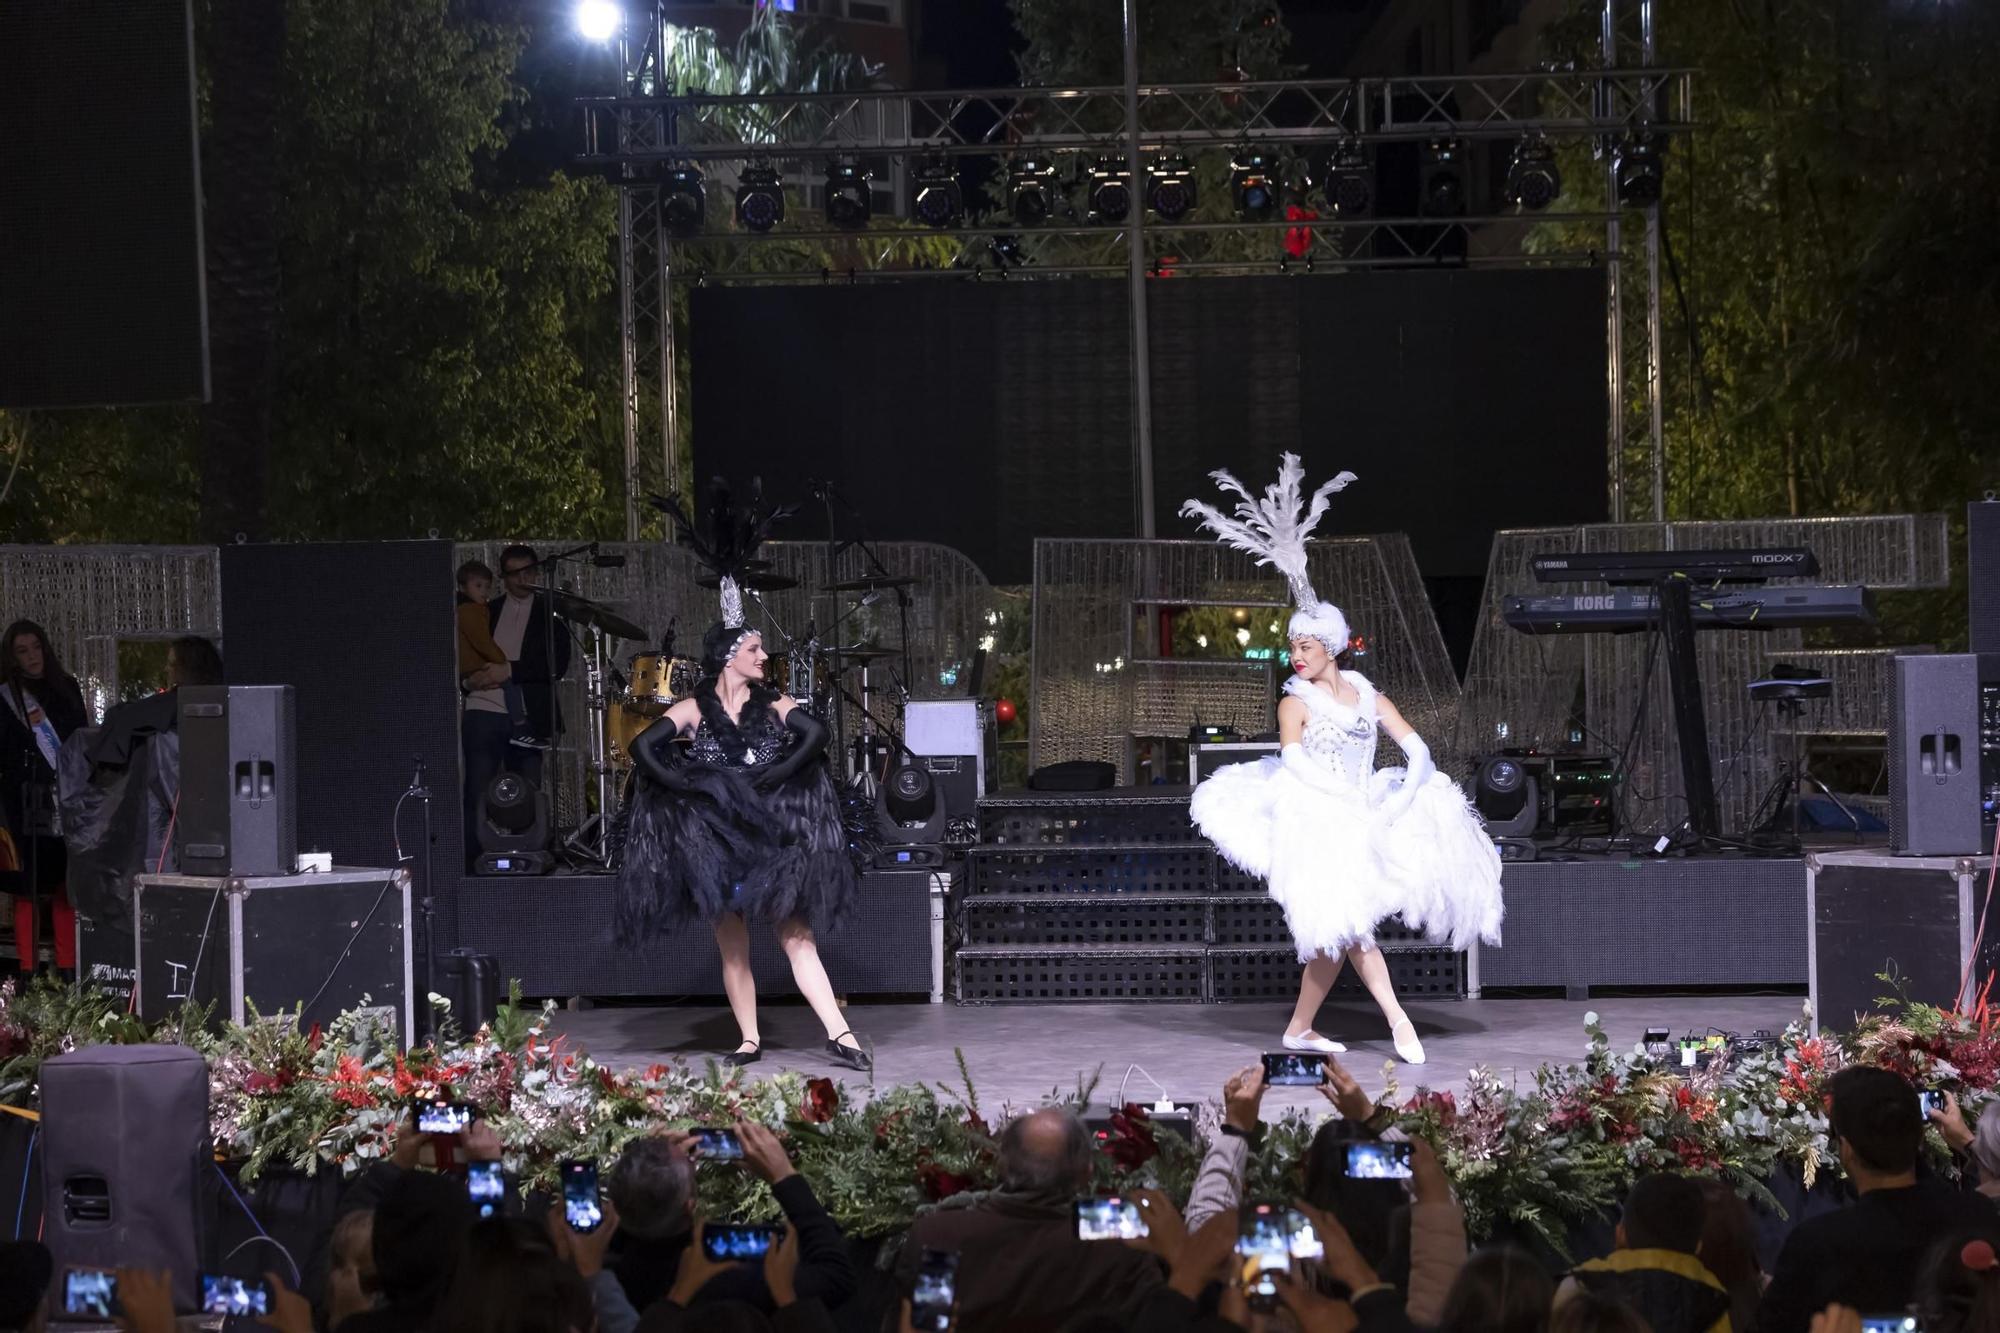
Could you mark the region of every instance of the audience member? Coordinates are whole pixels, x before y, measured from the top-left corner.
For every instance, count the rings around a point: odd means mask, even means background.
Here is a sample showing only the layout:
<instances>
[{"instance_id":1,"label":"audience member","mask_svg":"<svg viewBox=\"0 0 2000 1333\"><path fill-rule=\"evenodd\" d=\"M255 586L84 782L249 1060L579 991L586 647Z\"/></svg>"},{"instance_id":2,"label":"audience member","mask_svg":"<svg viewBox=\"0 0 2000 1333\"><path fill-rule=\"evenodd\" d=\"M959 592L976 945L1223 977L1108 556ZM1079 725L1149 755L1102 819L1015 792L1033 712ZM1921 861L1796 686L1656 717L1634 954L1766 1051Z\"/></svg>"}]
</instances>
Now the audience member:
<instances>
[{"instance_id":1,"label":"audience member","mask_svg":"<svg viewBox=\"0 0 2000 1333\"><path fill-rule=\"evenodd\" d=\"M1556 1293L1558 1310L1583 1290L1611 1297L1634 1307L1655 1333L1730 1333L1730 1295L1724 1286L1697 1257L1705 1226L1705 1200L1699 1184L1687 1175L1659 1174L1638 1178L1627 1194L1615 1233L1613 1254L1578 1265Z\"/></svg>"},{"instance_id":2,"label":"audience member","mask_svg":"<svg viewBox=\"0 0 2000 1333\"><path fill-rule=\"evenodd\" d=\"M777 1136L762 1124L742 1123L734 1128L744 1148L743 1166L767 1182L790 1224L784 1244L791 1254L784 1278L791 1291L780 1292L771 1284L772 1263L717 1263L706 1258L701 1242L704 1226L694 1204L693 1162L685 1135L636 1141L628 1151L640 1151L642 1164L629 1169L614 1165L608 1197L627 1231L635 1212L650 1238L641 1234L632 1254L621 1254L616 1271L622 1287L628 1273L644 1293L651 1285L640 1276L649 1264L672 1276L671 1285L657 1301L633 1297L641 1333L661 1333L684 1325L682 1312L737 1301L767 1315L793 1300L812 1302L830 1310L848 1300L859 1282L844 1235L794 1166ZM735 1170L735 1166L720 1164L710 1169ZM677 1225L673 1204L680 1199Z\"/></svg>"},{"instance_id":3,"label":"audience member","mask_svg":"<svg viewBox=\"0 0 2000 1333\"><path fill-rule=\"evenodd\" d=\"M1763 1295L1764 1277L1759 1261L1755 1224L1748 1206L1725 1179L1708 1175L1697 1180L1703 1196L1703 1230L1698 1252L1703 1264L1730 1294L1730 1322L1737 1333L1745 1333L1754 1326L1756 1311Z\"/></svg>"},{"instance_id":4,"label":"audience member","mask_svg":"<svg viewBox=\"0 0 2000 1333\"><path fill-rule=\"evenodd\" d=\"M1914 1088L1897 1073L1877 1067L1844 1068L1829 1081L1829 1134L1836 1154L1860 1198L1839 1211L1801 1221L1789 1234L1779 1255L1758 1316L1759 1333L1807 1333L1814 1314L1835 1303L1870 1313L1901 1310L1911 1302L1920 1263L1941 1237L1996 1224L1993 1201L1975 1193L1962 1193L1935 1179L1917 1177L1924 1125Z\"/></svg>"},{"instance_id":5,"label":"audience member","mask_svg":"<svg viewBox=\"0 0 2000 1333\"><path fill-rule=\"evenodd\" d=\"M1659 1333L1633 1306L1612 1296L1589 1290L1581 1290L1557 1304L1549 1323L1549 1333Z\"/></svg>"},{"instance_id":6,"label":"audience member","mask_svg":"<svg viewBox=\"0 0 2000 1333\"><path fill-rule=\"evenodd\" d=\"M916 1220L898 1262L898 1276L904 1290L910 1290L924 1250L947 1250L959 1254L957 1333L1043 1333L1085 1312L1102 1310L1129 1317L1165 1280L1158 1257L1114 1241L1083 1241L1076 1238L1073 1200L1091 1191L1093 1148L1084 1124L1068 1109L1048 1108L1017 1117L1005 1126L998 1137L998 1190L952 1197Z\"/></svg>"},{"instance_id":7,"label":"audience member","mask_svg":"<svg viewBox=\"0 0 2000 1333\"><path fill-rule=\"evenodd\" d=\"M329 1329L337 1328L347 1317L373 1308L377 1289L376 1271L372 1249L374 1218L373 1209L358 1208L339 1216L329 1241L330 1263L328 1271L325 1326Z\"/></svg>"},{"instance_id":8,"label":"audience member","mask_svg":"<svg viewBox=\"0 0 2000 1333\"><path fill-rule=\"evenodd\" d=\"M621 1222L607 1264L635 1308L643 1310L666 1294L695 1222L695 1167L692 1158L694 1139L690 1134L656 1133L629 1142L604 1178L604 1197L616 1210Z\"/></svg>"},{"instance_id":9,"label":"audience member","mask_svg":"<svg viewBox=\"0 0 2000 1333\"><path fill-rule=\"evenodd\" d=\"M1981 1231L1956 1233L1941 1240L1933 1249L1920 1276L1914 1307L1923 1333L2000 1333L2000 1227Z\"/></svg>"},{"instance_id":10,"label":"audience member","mask_svg":"<svg viewBox=\"0 0 2000 1333\"><path fill-rule=\"evenodd\" d=\"M54 1275L53 1259L49 1250L36 1240L0 1241L0 1333L40 1333L46 1322L48 1292Z\"/></svg>"},{"instance_id":11,"label":"audience member","mask_svg":"<svg viewBox=\"0 0 2000 1333\"><path fill-rule=\"evenodd\" d=\"M476 1219L463 1181L413 1168L380 1177L380 1193L373 1209L371 1245L380 1304L347 1317L337 1326L340 1333L429 1333L443 1297L453 1284L463 1244Z\"/></svg>"},{"instance_id":12,"label":"audience member","mask_svg":"<svg viewBox=\"0 0 2000 1333\"><path fill-rule=\"evenodd\" d=\"M1455 1280L1436 1328L1441 1333L1547 1333L1556 1286L1547 1272L1529 1254L1509 1246L1485 1248L1471 1255Z\"/></svg>"},{"instance_id":13,"label":"audience member","mask_svg":"<svg viewBox=\"0 0 2000 1333\"><path fill-rule=\"evenodd\" d=\"M500 1217L477 1222L465 1236L452 1280L430 1326L432 1333L592 1333L596 1326L591 1296L576 1268L559 1256L548 1235L522 1219Z\"/></svg>"},{"instance_id":14,"label":"audience member","mask_svg":"<svg viewBox=\"0 0 2000 1333\"><path fill-rule=\"evenodd\" d=\"M40 937L50 933L58 972L69 973L75 968L75 914L65 890L67 854L57 818L56 772L63 743L90 720L79 684L63 667L40 624L19 619L0 634L0 887L14 895L12 916L17 955L23 975L35 971Z\"/></svg>"},{"instance_id":15,"label":"audience member","mask_svg":"<svg viewBox=\"0 0 2000 1333\"><path fill-rule=\"evenodd\" d=\"M1943 1105L1929 1116L1946 1143L1971 1169L1966 1172L1966 1179L1981 1193L1990 1198L2000 1199L2000 1114L1982 1114L1974 1124L1969 1126L1954 1094L1946 1092L1943 1096Z\"/></svg>"}]
</instances>

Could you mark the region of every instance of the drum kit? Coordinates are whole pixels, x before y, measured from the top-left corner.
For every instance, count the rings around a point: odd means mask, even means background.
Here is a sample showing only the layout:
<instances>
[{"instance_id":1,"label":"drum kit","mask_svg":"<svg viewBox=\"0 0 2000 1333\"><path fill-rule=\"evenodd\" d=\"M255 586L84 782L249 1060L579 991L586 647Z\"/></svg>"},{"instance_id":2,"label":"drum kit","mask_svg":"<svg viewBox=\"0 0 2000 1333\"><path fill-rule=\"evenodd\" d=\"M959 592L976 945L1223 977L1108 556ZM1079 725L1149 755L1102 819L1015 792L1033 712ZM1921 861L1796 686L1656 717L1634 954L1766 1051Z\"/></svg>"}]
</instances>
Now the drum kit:
<instances>
[{"instance_id":1,"label":"drum kit","mask_svg":"<svg viewBox=\"0 0 2000 1333\"><path fill-rule=\"evenodd\" d=\"M563 843L576 859L609 866L611 812L631 773L633 745L677 702L690 697L702 674L699 658L675 653L677 622L664 633L657 649L630 653L622 673L611 667L613 641L649 642L652 635L608 606L566 592L554 593L558 616L589 635L584 667L589 772L597 787L596 813ZM855 614L890 593L906 613L913 577L879 573L827 585L836 612L827 631L817 631L811 621L801 635L787 634L758 594L797 588L798 580L771 572L767 566L737 580L744 593L765 610L766 682L828 721L836 736L834 754L844 755L842 701L858 708L863 732L854 742L855 753L868 757L881 749L879 734L890 730L875 716L876 701L886 694L900 716L910 677L907 645L899 651L864 642L842 644L832 635ZM879 667L900 656L903 671L886 688L879 682ZM858 694L845 682L858 671ZM703 587L717 587L717 578L698 579ZM865 774L872 766L864 757L859 766Z\"/></svg>"}]
</instances>

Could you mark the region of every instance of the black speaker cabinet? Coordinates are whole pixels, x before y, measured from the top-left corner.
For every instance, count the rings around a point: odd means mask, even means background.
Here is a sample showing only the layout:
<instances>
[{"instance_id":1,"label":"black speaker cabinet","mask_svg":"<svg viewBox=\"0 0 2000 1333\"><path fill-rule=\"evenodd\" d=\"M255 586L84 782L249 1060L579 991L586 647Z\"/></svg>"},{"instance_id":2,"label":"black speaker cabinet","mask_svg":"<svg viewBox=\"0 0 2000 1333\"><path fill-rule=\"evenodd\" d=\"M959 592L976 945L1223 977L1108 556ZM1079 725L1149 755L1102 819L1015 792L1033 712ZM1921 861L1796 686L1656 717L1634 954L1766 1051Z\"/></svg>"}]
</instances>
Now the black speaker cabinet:
<instances>
[{"instance_id":1,"label":"black speaker cabinet","mask_svg":"<svg viewBox=\"0 0 2000 1333\"><path fill-rule=\"evenodd\" d=\"M1965 976L1968 1003L1975 997L2000 959L2000 936L1990 928L1977 958L1971 955L1985 887L1987 860L1973 857L1907 858L1866 851L1820 852L1807 857L1807 899L1809 923L1808 983L1815 1026L1838 1032L1852 1030L1856 1016L1882 1012L1876 1001L1900 992L1917 1001L1951 1008Z\"/></svg>"},{"instance_id":2,"label":"black speaker cabinet","mask_svg":"<svg viewBox=\"0 0 2000 1333\"><path fill-rule=\"evenodd\" d=\"M2000 653L2000 499L1991 498L1968 504L1968 572L1970 649L1975 653Z\"/></svg>"},{"instance_id":3,"label":"black speaker cabinet","mask_svg":"<svg viewBox=\"0 0 2000 1333\"><path fill-rule=\"evenodd\" d=\"M192 1309L202 1236L199 1178L211 1161L208 1073L203 1056L186 1047L166 1045L102 1045L52 1057L40 1067L44 1236L59 1274L70 1267L164 1270L171 1274L176 1307Z\"/></svg>"},{"instance_id":4,"label":"black speaker cabinet","mask_svg":"<svg viewBox=\"0 0 2000 1333\"><path fill-rule=\"evenodd\" d=\"M1979 761L1980 658L1974 654L1901 655L1894 660L1893 693L1888 750L1891 848L1898 853L1917 856L1973 855L1984 850Z\"/></svg>"},{"instance_id":5,"label":"black speaker cabinet","mask_svg":"<svg viewBox=\"0 0 2000 1333\"><path fill-rule=\"evenodd\" d=\"M294 692L291 686L234 686L183 687L179 692L179 729L181 753L181 796L176 818L178 866L185 875L282 876L297 870L296 741Z\"/></svg>"}]
</instances>

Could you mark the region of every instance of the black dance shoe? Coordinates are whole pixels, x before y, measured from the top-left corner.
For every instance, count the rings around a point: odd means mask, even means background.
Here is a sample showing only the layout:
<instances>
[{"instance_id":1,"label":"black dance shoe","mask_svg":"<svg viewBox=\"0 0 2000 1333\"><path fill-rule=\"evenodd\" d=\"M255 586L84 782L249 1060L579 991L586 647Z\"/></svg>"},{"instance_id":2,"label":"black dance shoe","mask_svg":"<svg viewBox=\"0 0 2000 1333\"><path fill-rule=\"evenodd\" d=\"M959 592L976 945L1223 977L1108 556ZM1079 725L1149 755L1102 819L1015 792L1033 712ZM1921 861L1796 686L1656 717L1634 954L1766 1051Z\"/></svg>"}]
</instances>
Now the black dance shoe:
<instances>
[{"instance_id":1,"label":"black dance shoe","mask_svg":"<svg viewBox=\"0 0 2000 1333\"><path fill-rule=\"evenodd\" d=\"M850 1030L826 1042L827 1053L834 1061L850 1069L862 1072L873 1072L872 1052L864 1046L847 1046L842 1044L841 1037L856 1037Z\"/></svg>"},{"instance_id":2,"label":"black dance shoe","mask_svg":"<svg viewBox=\"0 0 2000 1333\"><path fill-rule=\"evenodd\" d=\"M744 1044L750 1046L749 1050L738 1050L725 1055L721 1061L722 1065L729 1068L738 1068L758 1062L761 1058L761 1043L747 1040Z\"/></svg>"}]
</instances>

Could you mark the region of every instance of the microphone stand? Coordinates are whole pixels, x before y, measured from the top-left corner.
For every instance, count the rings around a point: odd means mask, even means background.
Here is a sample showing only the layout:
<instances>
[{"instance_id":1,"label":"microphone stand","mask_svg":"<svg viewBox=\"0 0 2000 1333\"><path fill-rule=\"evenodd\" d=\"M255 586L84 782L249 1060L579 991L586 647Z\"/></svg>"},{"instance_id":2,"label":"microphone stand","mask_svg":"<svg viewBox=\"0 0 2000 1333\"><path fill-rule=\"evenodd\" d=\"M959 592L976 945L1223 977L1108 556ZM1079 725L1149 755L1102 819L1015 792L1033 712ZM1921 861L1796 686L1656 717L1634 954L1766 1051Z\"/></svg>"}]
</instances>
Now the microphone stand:
<instances>
[{"instance_id":1,"label":"microphone stand","mask_svg":"<svg viewBox=\"0 0 2000 1333\"><path fill-rule=\"evenodd\" d=\"M417 799L421 805L423 891L418 903L421 920L423 996L421 1005L413 1008L420 1017L412 1042L434 1036L436 1017L431 997L435 992L435 910L431 792L425 780L425 761L420 753L414 758L414 770L411 784L404 794L404 799Z\"/></svg>"}]
</instances>

